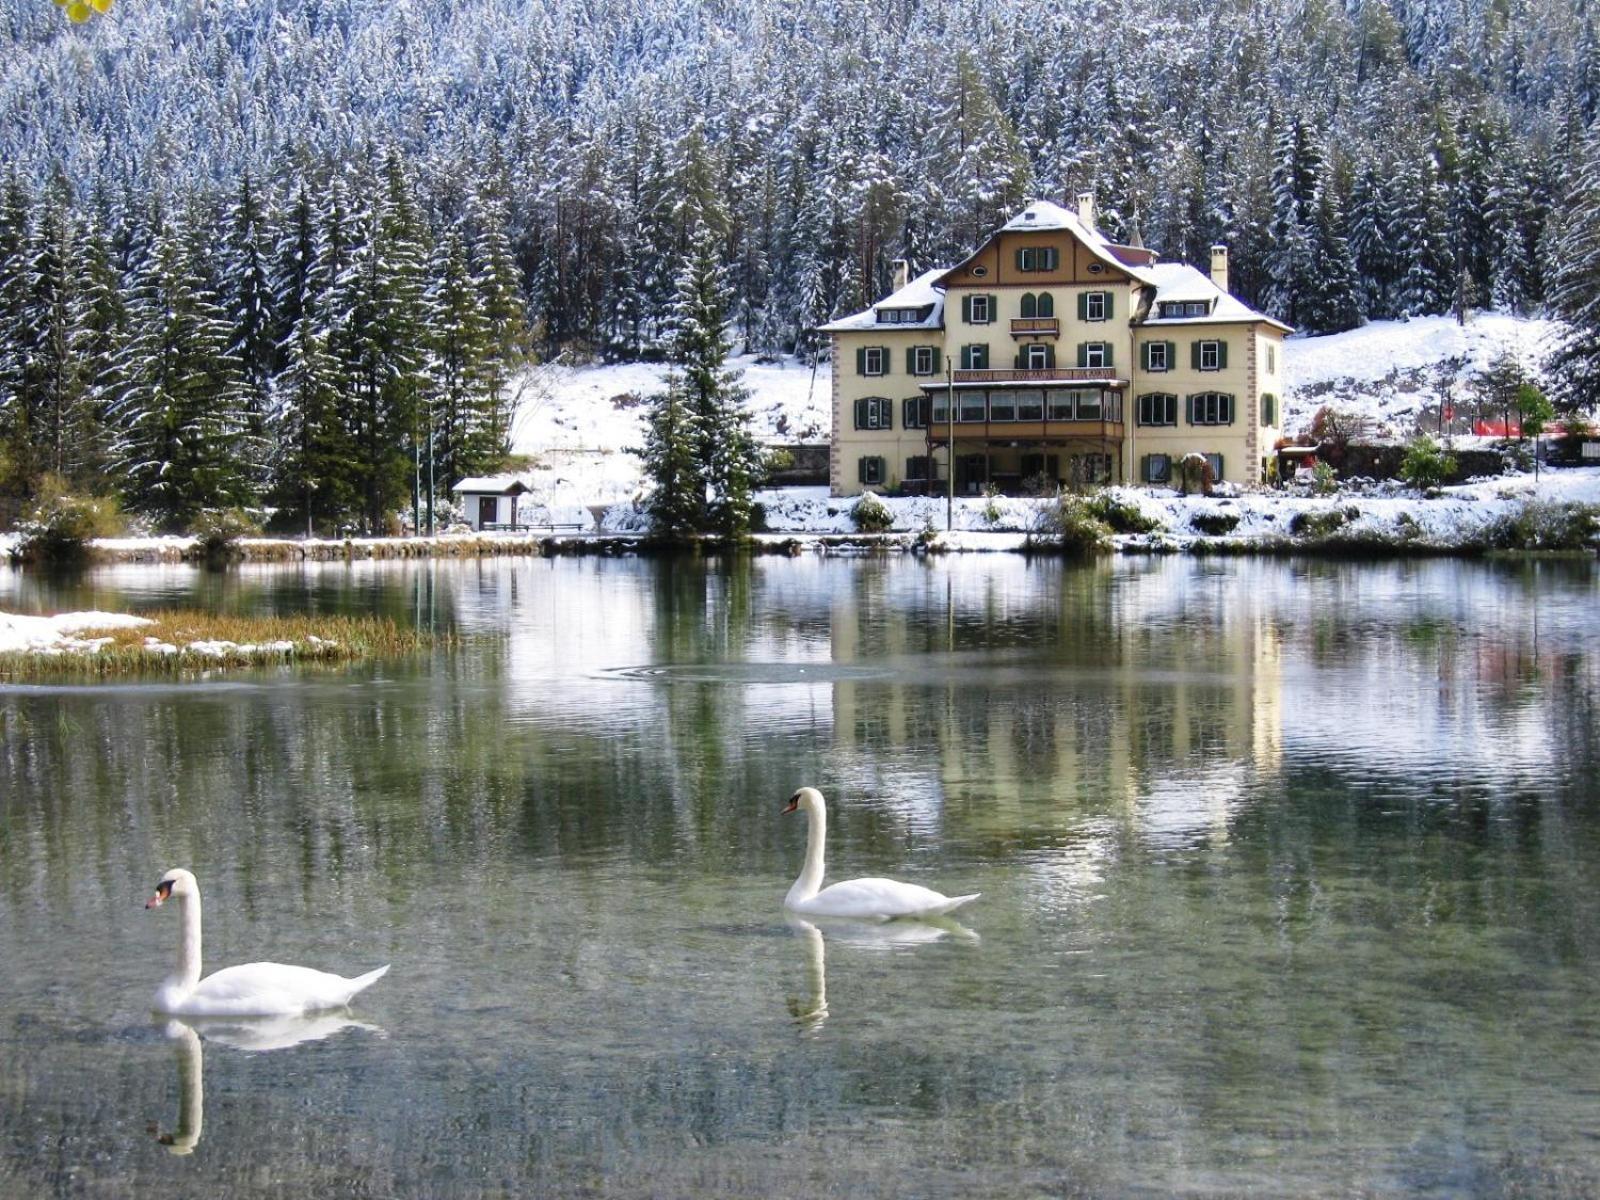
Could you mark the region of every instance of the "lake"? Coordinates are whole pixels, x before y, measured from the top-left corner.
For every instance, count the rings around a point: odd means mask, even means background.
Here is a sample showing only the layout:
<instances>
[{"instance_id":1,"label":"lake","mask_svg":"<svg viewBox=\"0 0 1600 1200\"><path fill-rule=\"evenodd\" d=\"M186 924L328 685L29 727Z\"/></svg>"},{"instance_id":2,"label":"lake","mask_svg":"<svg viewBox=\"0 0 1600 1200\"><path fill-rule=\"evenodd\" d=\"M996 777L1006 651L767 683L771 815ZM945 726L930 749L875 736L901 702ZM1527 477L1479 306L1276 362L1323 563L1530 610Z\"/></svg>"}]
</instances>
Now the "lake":
<instances>
[{"instance_id":1,"label":"lake","mask_svg":"<svg viewBox=\"0 0 1600 1200\"><path fill-rule=\"evenodd\" d=\"M576 559L258 567L211 574L176 566L107 568L67 582L0 571L0 608L22 611L188 605L253 612L380 612L462 636L459 646L399 664L96 686L0 688L0 1196L845 1196L1590 1195L1600 1191L1600 640L1600 572L1593 563L1329 562L1125 556L1085 566L1002 556L759 559L739 565ZM149 997L176 957L176 914L142 907L163 871L191 867L204 893L206 970L262 958L353 973L394 965L348 1012L311 1021L200 1027L151 1018ZM829 797L829 879L881 874L982 898L942 925L786 921L780 903L804 856L803 820L779 812L802 783Z\"/></svg>"}]
</instances>

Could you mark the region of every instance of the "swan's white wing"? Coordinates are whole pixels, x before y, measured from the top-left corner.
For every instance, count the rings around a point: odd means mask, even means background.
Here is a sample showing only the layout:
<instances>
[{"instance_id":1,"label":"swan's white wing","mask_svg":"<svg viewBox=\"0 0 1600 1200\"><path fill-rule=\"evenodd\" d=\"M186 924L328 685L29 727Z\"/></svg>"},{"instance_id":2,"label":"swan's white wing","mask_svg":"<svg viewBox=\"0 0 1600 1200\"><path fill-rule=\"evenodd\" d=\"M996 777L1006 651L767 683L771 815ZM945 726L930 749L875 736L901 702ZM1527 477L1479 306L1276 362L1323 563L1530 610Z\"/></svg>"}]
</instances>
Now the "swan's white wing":
<instances>
[{"instance_id":1,"label":"swan's white wing","mask_svg":"<svg viewBox=\"0 0 1600 1200\"><path fill-rule=\"evenodd\" d=\"M387 967L353 979L299 966L261 962L229 967L206 977L170 1011L180 1015L211 1016L246 1016L291 1014L343 1007L361 990L381 977Z\"/></svg>"},{"instance_id":2,"label":"swan's white wing","mask_svg":"<svg viewBox=\"0 0 1600 1200\"><path fill-rule=\"evenodd\" d=\"M823 889L810 899L791 906L800 913L831 916L886 919L897 917L945 913L975 898L977 894L952 898L922 886L881 878L862 878L836 883Z\"/></svg>"}]
</instances>

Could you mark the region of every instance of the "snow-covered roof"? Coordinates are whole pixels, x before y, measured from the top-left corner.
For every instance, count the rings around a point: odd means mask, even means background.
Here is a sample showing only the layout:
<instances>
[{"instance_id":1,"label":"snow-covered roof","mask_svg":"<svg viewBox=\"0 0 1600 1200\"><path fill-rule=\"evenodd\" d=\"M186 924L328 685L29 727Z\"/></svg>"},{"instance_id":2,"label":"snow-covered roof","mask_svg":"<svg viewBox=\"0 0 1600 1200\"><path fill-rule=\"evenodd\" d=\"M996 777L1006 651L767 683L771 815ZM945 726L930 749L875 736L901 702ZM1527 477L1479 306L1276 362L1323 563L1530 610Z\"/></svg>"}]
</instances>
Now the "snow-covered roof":
<instances>
[{"instance_id":1,"label":"snow-covered roof","mask_svg":"<svg viewBox=\"0 0 1600 1200\"><path fill-rule=\"evenodd\" d=\"M1151 306L1150 314L1142 324L1146 326L1183 326L1187 325L1262 322L1288 333L1292 328L1253 309L1212 282L1208 275L1185 263L1155 264L1142 270L1157 290ZM1205 301L1211 305L1206 316L1159 317L1161 303Z\"/></svg>"},{"instance_id":2,"label":"snow-covered roof","mask_svg":"<svg viewBox=\"0 0 1600 1200\"><path fill-rule=\"evenodd\" d=\"M515 494L529 490L527 484L516 474L504 474L494 476L465 478L459 481L453 486L452 491L461 493L498 494L502 495Z\"/></svg>"},{"instance_id":3,"label":"snow-covered roof","mask_svg":"<svg viewBox=\"0 0 1600 1200\"><path fill-rule=\"evenodd\" d=\"M942 328L944 294L932 285L946 272L946 268L937 268L926 272L864 311L842 318L819 327L822 332L860 331L869 329L896 330ZM917 322L879 323L877 314L879 309L920 309L931 305L932 309L924 320Z\"/></svg>"},{"instance_id":4,"label":"snow-covered roof","mask_svg":"<svg viewBox=\"0 0 1600 1200\"><path fill-rule=\"evenodd\" d=\"M1128 262L1116 251L1130 249L1113 244L1092 225L1086 223L1074 212L1047 200L1036 200L1029 203L1022 211L1001 227L1000 232L1026 232L1044 230L1057 230L1069 232L1097 257L1142 282L1153 285L1154 280L1150 278L1151 267Z\"/></svg>"}]
</instances>

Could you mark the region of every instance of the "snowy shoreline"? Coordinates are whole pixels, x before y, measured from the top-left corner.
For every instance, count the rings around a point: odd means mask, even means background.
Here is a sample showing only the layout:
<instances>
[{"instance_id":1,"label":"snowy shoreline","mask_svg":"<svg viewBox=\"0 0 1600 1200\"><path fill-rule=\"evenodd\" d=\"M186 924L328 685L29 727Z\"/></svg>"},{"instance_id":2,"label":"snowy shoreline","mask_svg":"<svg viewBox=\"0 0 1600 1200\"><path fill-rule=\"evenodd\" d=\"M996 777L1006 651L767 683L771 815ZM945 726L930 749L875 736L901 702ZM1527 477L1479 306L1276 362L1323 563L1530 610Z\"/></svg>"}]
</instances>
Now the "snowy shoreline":
<instances>
[{"instance_id":1,"label":"snowy shoreline","mask_svg":"<svg viewBox=\"0 0 1600 1200\"><path fill-rule=\"evenodd\" d=\"M1168 552L1254 554L1476 555L1495 548L1495 531L1510 519L1541 520L1572 505L1600 506L1600 467L1547 470L1541 476L1515 475L1472 481L1428 497L1390 484L1320 496L1277 491L1244 491L1229 495L1184 496L1162 487L1111 487L1098 494L1144 518L1152 532L1117 534L1113 548L1126 553ZM941 497L883 497L893 521L880 533L858 532L852 515L857 498L829 496L825 487L770 490L757 494L767 522L752 544L759 553L876 549L945 552L1006 552L1043 547L1036 532L1052 499L960 497L948 508ZM613 555L652 551L648 516L634 501L625 501L584 511L588 532L557 535L535 531L445 534L431 538L240 539L235 560L252 564L571 554ZM202 556L195 538L169 537L99 539L91 544L92 563L194 562ZM15 537L0 534L0 555L11 549Z\"/></svg>"}]
</instances>

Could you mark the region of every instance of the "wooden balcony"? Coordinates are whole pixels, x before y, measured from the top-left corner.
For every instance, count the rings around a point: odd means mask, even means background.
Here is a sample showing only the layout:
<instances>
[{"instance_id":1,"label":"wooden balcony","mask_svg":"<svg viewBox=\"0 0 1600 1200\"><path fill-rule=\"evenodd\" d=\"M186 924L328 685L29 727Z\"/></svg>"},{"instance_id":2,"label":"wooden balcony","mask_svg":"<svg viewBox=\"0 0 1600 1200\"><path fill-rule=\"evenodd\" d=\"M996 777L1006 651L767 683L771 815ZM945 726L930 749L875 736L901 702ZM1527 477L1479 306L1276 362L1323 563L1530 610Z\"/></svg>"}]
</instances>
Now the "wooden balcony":
<instances>
[{"instance_id":1,"label":"wooden balcony","mask_svg":"<svg viewBox=\"0 0 1600 1200\"><path fill-rule=\"evenodd\" d=\"M957 384L984 384L1018 382L1037 383L1092 383L1115 387L1124 385L1112 368L1053 367L1038 369L957 370L953 372L953 382ZM926 384L926 388L937 388L938 384Z\"/></svg>"},{"instance_id":2,"label":"wooden balcony","mask_svg":"<svg viewBox=\"0 0 1600 1200\"><path fill-rule=\"evenodd\" d=\"M1121 442L1126 428L1121 420L1094 420L1002 421L958 422L952 427L943 423L930 426L927 439L934 445L945 445L953 437L956 442L1026 443L1048 445L1088 441L1099 442Z\"/></svg>"},{"instance_id":3,"label":"wooden balcony","mask_svg":"<svg viewBox=\"0 0 1600 1200\"><path fill-rule=\"evenodd\" d=\"M1054 337L1059 336L1059 319L1051 318L1013 318L1010 323L1010 329L1013 336L1047 336Z\"/></svg>"}]
</instances>

